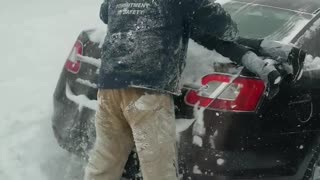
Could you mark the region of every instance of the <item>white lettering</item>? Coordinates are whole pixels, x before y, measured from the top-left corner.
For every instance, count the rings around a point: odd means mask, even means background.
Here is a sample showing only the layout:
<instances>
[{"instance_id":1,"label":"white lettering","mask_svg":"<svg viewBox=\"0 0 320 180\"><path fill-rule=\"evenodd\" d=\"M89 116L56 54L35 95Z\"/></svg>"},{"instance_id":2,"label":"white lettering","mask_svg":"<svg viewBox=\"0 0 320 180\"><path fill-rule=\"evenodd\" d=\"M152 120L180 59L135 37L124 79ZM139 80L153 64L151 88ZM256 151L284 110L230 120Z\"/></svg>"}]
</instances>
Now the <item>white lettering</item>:
<instances>
[{"instance_id":1,"label":"white lettering","mask_svg":"<svg viewBox=\"0 0 320 180\"><path fill-rule=\"evenodd\" d=\"M118 11L118 15L142 15L146 12L143 10L131 10L123 9L125 10L120 10Z\"/></svg>"},{"instance_id":2,"label":"white lettering","mask_svg":"<svg viewBox=\"0 0 320 180\"><path fill-rule=\"evenodd\" d=\"M121 3L116 5L117 13L119 15L141 15L145 14L145 10L149 8L152 5L149 3Z\"/></svg>"},{"instance_id":3,"label":"white lettering","mask_svg":"<svg viewBox=\"0 0 320 180\"><path fill-rule=\"evenodd\" d=\"M150 7L150 4L148 3L120 3L122 4L117 4L116 7L117 9L130 8L145 8L143 9L148 8Z\"/></svg>"}]
</instances>

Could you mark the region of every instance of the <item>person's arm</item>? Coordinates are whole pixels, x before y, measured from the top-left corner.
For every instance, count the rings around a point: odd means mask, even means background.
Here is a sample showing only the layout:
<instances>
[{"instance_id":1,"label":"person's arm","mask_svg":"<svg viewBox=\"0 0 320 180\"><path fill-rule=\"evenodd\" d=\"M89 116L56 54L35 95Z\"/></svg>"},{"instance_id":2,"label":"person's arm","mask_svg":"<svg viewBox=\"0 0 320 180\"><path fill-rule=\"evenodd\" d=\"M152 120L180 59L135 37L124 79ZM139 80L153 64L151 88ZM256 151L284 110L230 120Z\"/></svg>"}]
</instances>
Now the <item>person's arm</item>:
<instances>
[{"instance_id":1,"label":"person's arm","mask_svg":"<svg viewBox=\"0 0 320 180\"><path fill-rule=\"evenodd\" d=\"M211 2L211 0L191 0L189 7L191 24L191 36L195 37L202 36L205 34L209 35L213 35L223 40L227 40L232 41L236 40L238 37L238 29L236 23L232 19L230 15L225 11L221 5L217 3Z\"/></svg>"},{"instance_id":2,"label":"person's arm","mask_svg":"<svg viewBox=\"0 0 320 180\"><path fill-rule=\"evenodd\" d=\"M238 37L238 31L236 23L232 19L230 15L224 10L220 4L216 3L210 2L210 0L192 0L192 6L189 6L190 10L190 38L199 44L210 50L215 50L219 53L226 57L230 58L230 60L238 64L242 64L240 59L250 50L244 46L239 44L235 42Z\"/></svg>"},{"instance_id":3,"label":"person's arm","mask_svg":"<svg viewBox=\"0 0 320 180\"><path fill-rule=\"evenodd\" d=\"M238 37L236 41L236 42L240 44L248 47L252 49L251 50L258 54L259 54L260 48L261 48L261 44L264 39L256 39L250 38Z\"/></svg>"},{"instance_id":4,"label":"person's arm","mask_svg":"<svg viewBox=\"0 0 320 180\"><path fill-rule=\"evenodd\" d=\"M233 62L237 64L243 64L242 61L242 57L249 52L250 52L250 49L233 41L228 41L220 39L215 36L207 35L202 35L204 36L191 37L194 41L208 49L217 51L218 53L228 58Z\"/></svg>"},{"instance_id":5,"label":"person's arm","mask_svg":"<svg viewBox=\"0 0 320 180\"><path fill-rule=\"evenodd\" d=\"M108 0L103 0L105 1L101 4L100 11L100 19L106 24L108 24Z\"/></svg>"},{"instance_id":6,"label":"person's arm","mask_svg":"<svg viewBox=\"0 0 320 180\"><path fill-rule=\"evenodd\" d=\"M263 60L259 57L246 46L237 43L236 41L238 38L238 30L235 22L232 20L230 15L223 9L221 5L210 1L211 0L190 0L194 3L189 7L190 9L190 38L199 44L210 50L215 50L222 55L226 57L230 58L230 60L240 65L244 65L247 69L256 74L264 81L269 84L270 89L277 89L273 92L269 91L269 97L272 98L278 91L278 87L281 80L280 74L273 65Z\"/></svg>"}]
</instances>

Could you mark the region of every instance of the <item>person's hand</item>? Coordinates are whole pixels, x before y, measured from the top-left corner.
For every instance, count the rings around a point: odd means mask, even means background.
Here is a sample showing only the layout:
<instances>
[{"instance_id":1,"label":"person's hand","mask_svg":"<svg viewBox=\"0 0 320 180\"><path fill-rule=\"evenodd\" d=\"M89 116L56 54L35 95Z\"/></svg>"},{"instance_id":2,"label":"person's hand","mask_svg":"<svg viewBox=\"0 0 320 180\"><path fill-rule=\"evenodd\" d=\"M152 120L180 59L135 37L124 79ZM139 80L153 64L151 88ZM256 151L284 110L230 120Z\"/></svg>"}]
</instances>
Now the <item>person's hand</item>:
<instances>
[{"instance_id":1,"label":"person's hand","mask_svg":"<svg viewBox=\"0 0 320 180\"><path fill-rule=\"evenodd\" d=\"M303 72L303 68L306 56L306 52L299 48L298 48L291 44L283 44L277 41L263 40L261 43L260 52L263 56L270 57L278 62L282 68L286 73L292 77L292 82L294 83L298 80L299 80Z\"/></svg>"},{"instance_id":2,"label":"person's hand","mask_svg":"<svg viewBox=\"0 0 320 180\"><path fill-rule=\"evenodd\" d=\"M271 59L268 59L264 60L256 55L256 54L250 51L249 52L245 54L242 58L242 64L243 64L245 68L259 76L267 85L268 90L267 91L267 96L270 100L271 99L278 94L280 85L282 78L280 72L276 69L275 65L277 62Z\"/></svg>"}]
</instances>

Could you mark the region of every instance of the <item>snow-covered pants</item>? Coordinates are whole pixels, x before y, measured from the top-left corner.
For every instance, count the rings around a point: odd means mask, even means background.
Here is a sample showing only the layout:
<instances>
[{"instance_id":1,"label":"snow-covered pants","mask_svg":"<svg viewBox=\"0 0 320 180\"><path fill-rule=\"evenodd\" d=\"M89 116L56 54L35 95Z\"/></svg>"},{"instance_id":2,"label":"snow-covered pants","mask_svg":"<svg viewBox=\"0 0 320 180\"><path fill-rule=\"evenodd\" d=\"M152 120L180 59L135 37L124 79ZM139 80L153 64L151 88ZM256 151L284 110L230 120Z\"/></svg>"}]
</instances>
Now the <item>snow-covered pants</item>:
<instances>
[{"instance_id":1,"label":"snow-covered pants","mask_svg":"<svg viewBox=\"0 0 320 180\"><path fill-rule=\"evenodd\" d=\"M95 122L97 137L94 147L90 154L88 164L85 171L85 180L119 180L123 172L126 162L131 151L135 144L138 155L144 180L177 180L177 166L176 153L175 130L174 105L172 95L164 94L133 88L127 89L99 90L98 95L98 101L99 103Z\"/></svg>"}]
</instances>

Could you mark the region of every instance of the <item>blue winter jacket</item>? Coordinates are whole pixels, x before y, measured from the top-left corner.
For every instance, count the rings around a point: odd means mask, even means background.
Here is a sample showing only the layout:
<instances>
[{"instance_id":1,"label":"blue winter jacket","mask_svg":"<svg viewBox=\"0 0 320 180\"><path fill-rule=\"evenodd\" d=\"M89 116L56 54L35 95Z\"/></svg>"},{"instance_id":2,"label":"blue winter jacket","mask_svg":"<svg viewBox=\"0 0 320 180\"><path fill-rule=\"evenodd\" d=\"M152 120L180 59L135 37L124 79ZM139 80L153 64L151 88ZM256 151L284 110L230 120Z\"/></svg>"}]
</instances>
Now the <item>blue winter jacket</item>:
<instances>
[{"instance_id":1,"label":"blue winter jacket","mask_svg":"<svg viewBox=\"0 0 320 180\"><path fill-rule=\"evenodd\" d=\"M248 50L234 42L237 37L238 32L236 24L232 20L230 16L220 5L210 0L106 0L101 6L100 17L104 23L108 24L108 32L103 46L102 63L98 83L99 89L114 89L132 87L151 89L174 94L179 94L179 80L185 65L185 61L189 38L209 49L214 49L223 55L238 63L241 63L241 58Z\"/></svg>"}]
</instances>

